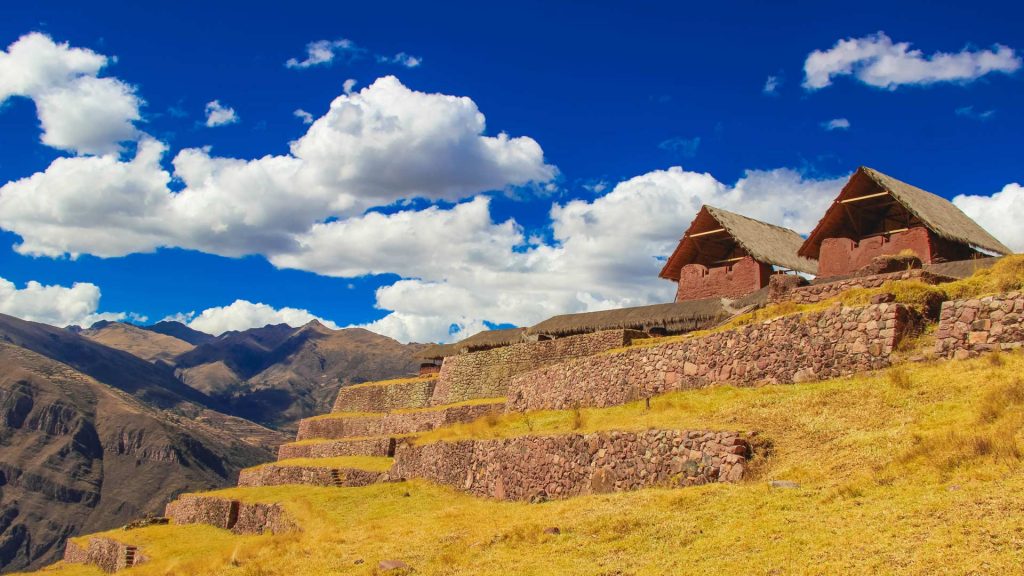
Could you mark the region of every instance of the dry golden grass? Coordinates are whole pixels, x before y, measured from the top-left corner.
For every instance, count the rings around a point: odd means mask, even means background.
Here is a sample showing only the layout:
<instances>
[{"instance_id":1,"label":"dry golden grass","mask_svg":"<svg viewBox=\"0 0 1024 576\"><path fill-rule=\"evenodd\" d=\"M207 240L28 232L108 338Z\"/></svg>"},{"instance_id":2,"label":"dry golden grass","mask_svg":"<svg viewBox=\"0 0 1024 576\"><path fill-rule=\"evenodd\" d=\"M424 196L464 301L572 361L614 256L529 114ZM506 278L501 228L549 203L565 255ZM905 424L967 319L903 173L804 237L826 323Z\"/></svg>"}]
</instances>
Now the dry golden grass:
<instances>
[{"instance_id":1,"label":"dry golden grass","mask_svg":"<svg viewBox=\"0 0 1024 576\"><path fill-rule=\"evenodd\" d=\"M403 559L419 574L478 575L845 574L1017 574L1024 554L1024 381L1024 352L962 361L916 363L858 377L811 383L750 388L719 387L655 397L648 409L643 402L611 408L501 416L426 434L431 440L660 427L759 431L759 451L747 479L741 484L588 496L536 505L487 501L418 481L361 488L274 487L225 490L218 494L255 501L282 502L302 526L302 533L244 538L201 526L166 526L110 534L141 546L151 562L132 569L133 576L375 574L380 559ZM68 566L46 571L64 575L99 575L97 570ZM800 483L796 490L770 489L766 482L777 478ZM560 536L542 533L549 525L561 528Z\"/></svg>"}]
</instances>

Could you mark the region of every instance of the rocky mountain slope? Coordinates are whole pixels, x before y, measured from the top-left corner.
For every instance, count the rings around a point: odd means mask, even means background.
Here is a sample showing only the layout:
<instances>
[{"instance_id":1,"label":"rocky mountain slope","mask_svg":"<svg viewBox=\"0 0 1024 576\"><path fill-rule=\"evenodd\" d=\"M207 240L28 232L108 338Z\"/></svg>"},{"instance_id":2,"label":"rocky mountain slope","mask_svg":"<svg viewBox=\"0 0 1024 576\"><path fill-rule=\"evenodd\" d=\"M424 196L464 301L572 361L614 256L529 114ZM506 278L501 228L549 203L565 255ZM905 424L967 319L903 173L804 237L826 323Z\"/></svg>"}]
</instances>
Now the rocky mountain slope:
<instances>
[{"instance_id":1,"label":"rocky mountain slope","mask_svg":"<svg viewBox=\"0 0 1024 576\"><path fill-rule=\"evenodd\" d=\"M193 349L196 345L173 336L145 329L129 324L118 322L95 323L91 328L79 332L80 335L110 347L124 351L151 362L158 362L171 363L176 356L183 354Z\"/></svg>"},{"instance_id":2,"label":"rocky mountain slope","mask_svg":"<svg viewBox=\"0 0 1024 576\"><path fill-rule=\"evenodd\" d=\"M280 441L275 433L242 420L220 414L181 396L171 384L174 380L142 369L153 365L75 336L64 338L57 331L4 317L0 319L0 451L0 564L4 571L36 567L60 558L66 537L116 526L148 513L159 513L166 500L181 492L222 486L232 483L239 469L265 460L271 455L265 446ZM93 374L125 374L111 386L85 373L86 369ZM70 360L65 364L28 348L33 347ZM139 370L134 387L126 385L134 370ZM60 345L69 347L62 355Z\"/></svg>"},{"instance_id":3,"label":"rocky mountain slope","mask_svg":"<svg viewBox=\"0 0 1024 576\"><path fill-rule=\"evenodd\" d=\"M230 413L279 429L291 431L299 419L329 410L339 388L344 385L413 374L419 365L415 355L423 346L414 344L404 345L390 338L359 328L332 330L314 321L300 328L276 325L239 332L228 332L177 357L174 362L181 380L226 406Z\"/></svg>"}]
</instances>

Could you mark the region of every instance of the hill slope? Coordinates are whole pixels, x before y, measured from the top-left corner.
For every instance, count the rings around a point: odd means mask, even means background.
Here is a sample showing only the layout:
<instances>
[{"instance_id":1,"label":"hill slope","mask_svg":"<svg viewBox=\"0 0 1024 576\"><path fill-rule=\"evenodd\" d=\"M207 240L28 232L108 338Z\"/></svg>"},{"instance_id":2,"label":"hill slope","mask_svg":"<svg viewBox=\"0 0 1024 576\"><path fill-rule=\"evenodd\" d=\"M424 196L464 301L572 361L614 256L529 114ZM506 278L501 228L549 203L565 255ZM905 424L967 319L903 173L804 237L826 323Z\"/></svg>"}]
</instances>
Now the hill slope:
<instances>
[{"instance_id":1,"label":"hill slope","mask_svg":"<svg viewBox=\"0 0 1024 576\"><path fill-rule=\"evenodd\" d=\"M183 491L230 485L240 468L265 460L270 453L257 445L274 435L250 424L193 405L188 411L195 417L185 417L149 406L132 395L97 381L70 366L0 340L0 477L0 563L6 570L37 566L60 557L66 536L113 527L147 513L159 513L166 500ZM141 397L153 396L140 388L131 390ZM118 359L112 350L106 357Z\"/></svg>"},{"instance_id":2,"label":"hill slope","mask_svg":"<svg viewBox=\"0 0 1024 576\"><path fill-rule=\"evenodd\" d=\"M414 355L424 346L414 344L404 345L390 338L357 328L331 330L314 321L300 328L292 328L282 324L239 332L229 332L176 358L179 378L226 406L231 413L283 430L292 430L300 418L329 411L339 388L344 385L416 373L419 364Z\"/></svg>"},{"instance_id":3,"label":"hill slope","mask_svg":"<svg viewBox=\"0 0 1024 576\"><path fill-rule=\"evenodd\" d=\"M177 321L162 321L152 325L141 327L142 329L161 334L173 337L193 345L199 345L214 340L214 336L191 328Z\"/></svg>"},{"instance_id":4,"label":"hill slope","mask_svg":"<svg viewBox=\"0 0 1024 576\"><path fill-rule=\"evenodd\" d=\"M402 560L420 574L632 575L693 574L1017 574L1024 545L1024 474L1024 351L971 360L915 363L853 378L754 388L715 387L674 393L614 408L509 415L434 433L435 438L479 437L675 427L759 430L764 440L749 477L740 483L595 495L539 504L493 502L418 481L353 488L289 486L224 490L217 494L250 501L281 502L301 525L301 533L243 537L204 526L164 526L107 535L141 546L151 561L131 569L133 575L249 573L267 575L380 574L379 561ZM67 576L98 574L95 568L67 564L45 572ZM796 488L771 488L770 480L793 480Z\"/></svg>"},{"instance_id":5,"label":"hill slope","mask_svg":"<svg viewBox=\"0 0 1024 576\"><path fill-rule=\"evenodd\" d=\"M22 320L0 313L0 340L21 347L70 366L80 372L132 395L152 406L194 411L197 406L216 408L216 401L178 380L169 368L155 365L127 352L114 349L67 330L39 323Z\"/></svg>"},{"instance_id":6,"label":"hill slope","mask_svg":"<svg viewBox=\"0 0 1024 576\"><path fill-rule=\"evenodd\" d=\"M183 354L193 349L194 345L178 338L132 325L119 322L112 322L99 326L95 325L91 328L80 331L79 335L112 348L124 351L150 362L161 361L165 363L171 363L176 356Z\"/></svg>"}]
</instances>

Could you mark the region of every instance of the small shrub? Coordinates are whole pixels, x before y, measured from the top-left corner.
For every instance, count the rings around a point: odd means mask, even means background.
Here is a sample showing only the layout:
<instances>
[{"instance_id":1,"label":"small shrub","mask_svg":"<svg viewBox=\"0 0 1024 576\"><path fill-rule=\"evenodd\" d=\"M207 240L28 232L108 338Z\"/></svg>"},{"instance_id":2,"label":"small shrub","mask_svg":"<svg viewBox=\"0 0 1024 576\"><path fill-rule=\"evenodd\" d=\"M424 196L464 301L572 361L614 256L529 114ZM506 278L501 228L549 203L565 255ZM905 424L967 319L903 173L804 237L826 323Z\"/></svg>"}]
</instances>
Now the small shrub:
<instances>
[{"instance_id":1,"label":"small shrub","mask_svg":"<svg viewBox=\"0 0 1024 576\"><path fill-rule=\"evenodd\" d=\"M571 430L578 430L583 427L584 421L582 413L578 406L574 406L571 413L572 420L571 421Z\"/></svg>"},{"instance_id":2,"label":"small shrub","mask_svg":"<svg viewBox=\"0 0 1024 576\"><path fill-rule=\"evenodd\" d=\"M895 365L888 370L886 376L889 383L894 387L905 390L911 388L913 384L910 374L903 365Z\"/></svg>"},{"instance_id":3,"label":"small shrub","mask_svg":"<svg viewBox=\"0 0 1024 576\"><path fill-rule=\"evenodd\" d=\"M987 356L989 364L995 367L1002 367L1005 363L1003 356L999 351L994 351Z\"/></svg>"},{"instance_id":4,"label":"small shrub","mask_svg":"<svg viewBox=\"0 0 1024 576\"><path fill-rule=\"evenodd\" d=\"M1011 383L995 387L984 396L978 410L978 421L985 423L994 422L1004 415L1008 407L1017 406L1024 404L1024 380L1017 378Z\"/></svg>"}]
</instances>

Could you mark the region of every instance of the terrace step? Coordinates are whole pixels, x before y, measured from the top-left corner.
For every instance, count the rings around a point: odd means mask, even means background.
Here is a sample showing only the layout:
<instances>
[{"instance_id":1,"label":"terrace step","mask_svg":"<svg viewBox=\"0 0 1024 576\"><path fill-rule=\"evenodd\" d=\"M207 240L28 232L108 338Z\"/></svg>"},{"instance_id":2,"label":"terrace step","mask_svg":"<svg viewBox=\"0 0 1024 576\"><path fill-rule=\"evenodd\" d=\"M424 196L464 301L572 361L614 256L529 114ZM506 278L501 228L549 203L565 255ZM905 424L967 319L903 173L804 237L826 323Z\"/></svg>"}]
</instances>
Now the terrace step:
<instances>
[{"instance_id":1,"label":"terrace step","mask_svg":"<svg viewBox=\"0 0 1024 576\"><path fill-rule=\"evenodd\" d=\"M275 486L294 484L331 487L358 487L389 480L388 474L392 461L388 458L348 458L299 459L267 464L242 470L239 475L238 486L243 487Z\"/></svg>"},{"instance_id":2,"label":"terrace step","mask_svg":"<svg viewBox=\"0 0 1024 576\"><path fill-rule=\"evenodd\" d=\"M397 411L384 414L354 413L353 414L335 413L304 419L300 422L297 440L332 440L348 438L412 434L427 431L450 424L470 422L491 413L499 413L504 410L505 398L494 398L440 406L422 409Z\"/></svg>"},{"instance_id":3,"label":"terrace step","mask_svg":"<svg viewBox=\"0 0 1024 576\"><path fill-rule=\"evenodd\" d=\"M344 456L369 456L392 457L398 442L402 439L412 437L409 435L359 437L330 440L308 440L283 444L279 447L278 460L283 460L299 458L330 458Z\"/></svg>"},{"instance_id":4,"label":"terrace step","mask_svg":"<svg viewBox=\"0 0 1024 576\"><path fill-rule=\"evenodd\" d=\"M395 410L424 408L429 406L431 397L438 379L436 375L425 377L407 378L357 384L340 389L331 412L337 413L352 412L372 412L381 413Z\"/></svg>"},{"instance_id":5,"label":"terrace step","mask_svg":"<svg viewBox=\"0 0 1024 576\"><path fill-rule=\"evenodd\" d=\"M68 540L66 545L63 559L65 563L81 563L93 565L108 573L112 573L141 564L146 561L146 557L142 555L136 546L124 543L109 537L99 536L92 536L83 544L77 543L73 540Z\"/></svg>"}]
</instances>

